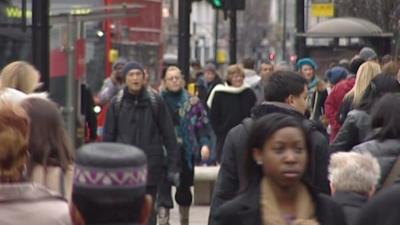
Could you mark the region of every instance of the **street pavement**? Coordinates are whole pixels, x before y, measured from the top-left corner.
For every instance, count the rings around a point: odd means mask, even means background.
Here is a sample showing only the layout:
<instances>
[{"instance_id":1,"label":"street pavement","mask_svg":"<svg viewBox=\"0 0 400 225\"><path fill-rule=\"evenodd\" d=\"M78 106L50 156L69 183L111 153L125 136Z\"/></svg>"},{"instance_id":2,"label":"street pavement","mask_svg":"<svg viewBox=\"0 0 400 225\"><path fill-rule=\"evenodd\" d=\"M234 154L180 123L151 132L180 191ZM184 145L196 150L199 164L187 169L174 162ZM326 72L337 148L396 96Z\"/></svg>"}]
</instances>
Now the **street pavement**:
<instances>
[{"instance_id":1,"label":"street pavement","mask_svg":"<svg viewBox=\"0 0 400 225\"><path fill-rule=\"evenodd\" d=\"M194 206L193 204L190 210L189 225L207 225L208 221L209 210L209 206ZM179 210L177 205L175 202L175 206L170 215L170 225L180 225L179 218Z\"/></svg>"}]
</instances>

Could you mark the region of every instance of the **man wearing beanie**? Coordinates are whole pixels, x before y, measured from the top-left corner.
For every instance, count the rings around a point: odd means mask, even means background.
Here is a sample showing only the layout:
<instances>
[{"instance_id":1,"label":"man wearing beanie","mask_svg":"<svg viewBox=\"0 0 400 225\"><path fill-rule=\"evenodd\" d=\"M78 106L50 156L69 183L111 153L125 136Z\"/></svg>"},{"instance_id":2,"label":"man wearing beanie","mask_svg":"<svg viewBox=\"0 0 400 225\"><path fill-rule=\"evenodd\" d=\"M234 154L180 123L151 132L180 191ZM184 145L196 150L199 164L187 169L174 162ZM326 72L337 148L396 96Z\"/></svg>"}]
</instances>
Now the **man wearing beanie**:
<instances>
[{"instance_id":1,"label":"man wearing beanie","mask_svg":"<svg viewBox=\"0 0 400 225\"><path fill-rule=\"evenodd\" d=\"M122 70L127 62L124 58L120 58L113 64L112 69L113 71L109 77L105 79L102 87L98 95L98 100L100 105L104 105L108 103L123 87L124 82L123 77Z\"/></svg>"},{"instance_id":2,"label":"man wearing beanie","mask_svg":"<svg viewBox=\"0 0 400 225\"><path fill-rule=\"evenodd\" d=\"M143 150L147 157L148 161L148 176L146 192L156 199L158 186L165 176L171 182L177 182L178 172L177 164L179 155L172 119L165 103L160 96L146 88L144 71L142 65L134 60L125 65L123 72L125 84L125 88L112 99L107 114L103 140L106 142L116 142L136 146ZM149 223L155 225L156 221L155 214L153 213ZM168 172L164 171L165 161L167 161ZM164 152L164 147L166 150L166 155ZM163 159L167 156L167 160Z\"/></svg>"},{"instance_id":3,"label":"man wearing beanie","mask_svg":"<svg viewBox=\"0 0 400 225\"><path fill-rule=\"evenodd\" d=\"M74 225L115 224L124 224L128 225L139 224L143 225L147 224L152 208L152 197L146 193L147 163L145 154L138 148L123 144L105 143L86 144L78 150L75 163L73 181L71 216Z\"/></svg>"}]
</instances>

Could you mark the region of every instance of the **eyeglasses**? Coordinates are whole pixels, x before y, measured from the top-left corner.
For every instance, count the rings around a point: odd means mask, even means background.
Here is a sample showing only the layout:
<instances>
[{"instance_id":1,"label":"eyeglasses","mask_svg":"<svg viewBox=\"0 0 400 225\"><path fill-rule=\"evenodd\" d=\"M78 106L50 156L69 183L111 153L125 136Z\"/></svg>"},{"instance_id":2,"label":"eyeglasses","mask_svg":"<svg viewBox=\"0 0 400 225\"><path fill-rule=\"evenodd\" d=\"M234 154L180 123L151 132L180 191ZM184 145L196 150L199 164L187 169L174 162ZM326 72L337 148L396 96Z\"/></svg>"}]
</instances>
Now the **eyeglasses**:
<instances>
[{"instance_id":1,"label":"eyeglasses","mask_svg":"<svg viewBox=\"0 0 400 225\"><path fill-rule=\"evenodd\" d=\"M165 79L168 81L172 81L177 80L178 81L182 79L182 77L178 76L174 77L170 77Z\"/></svg>"}]
</instances>

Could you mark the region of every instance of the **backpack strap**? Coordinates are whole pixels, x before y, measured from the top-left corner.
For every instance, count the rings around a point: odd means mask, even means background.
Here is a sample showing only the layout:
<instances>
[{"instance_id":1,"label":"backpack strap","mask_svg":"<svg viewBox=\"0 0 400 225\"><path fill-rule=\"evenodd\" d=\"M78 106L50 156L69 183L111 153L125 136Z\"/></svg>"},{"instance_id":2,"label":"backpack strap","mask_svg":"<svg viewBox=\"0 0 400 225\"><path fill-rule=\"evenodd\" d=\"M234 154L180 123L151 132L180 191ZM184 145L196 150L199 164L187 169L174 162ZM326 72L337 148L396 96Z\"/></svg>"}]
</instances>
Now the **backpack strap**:
<instances>
[{"instance_id":1,"label":"backpack strap","mask_svg":"<svg viewBox=\"0 0 400 225\"><path fill-rule=\"evenodd\" d=\"M151 105L151 109L152 109L153 116L156 120L158 123L158 119L155 118L159 118L159 100L157 98L157 94L153 92L155 91L150 90L148 91L149 93L150 101Z\"/></svg>"},{"instance_id":2,"label":"backpack strap","mask_svg":"<svg viewBox=\"0 0 400 225\"><path fill-rule=\"evenodd\" d=\"M154 91L150 90L148 90L149 96L150 97L151 109L153 118L156 123L156 125L159 130L159 132L161 132L160 128L161 128L159 121L160 120L159 115L160 115L159 110L160 109L159 102L160 98Z\"/></svg>"},{"instance_id":3,"label":"backpack strap","mask_svg":"<svg viewBox=\"0 0 400 225\"><path fill-rule=\"evenodd\" d=\"M159 98L157 94L154 91L150 90L145 90L148 92L150 100L152 115L153 118L156 123L157 128L160 129L159 120L159 108L160 110L159 102ZM121 111L123 103L123 93L124 89L120 90L116 96L114 107L115 116L116 124L117 125L118 125L118 121L119 115ZM117 130L117 126L116 127Z\"/></svg>"},{"instance_id":4,"label":"backpack strap","mask_svg":"<svg viewBox=\"0 0 400 225\"><path fill-rule=\"evenodd\" d=\"M381 189L384 189L390 186L395 183L396 179L400 174L400 157L398 157L395 162L392 168L384 182Z\"/></svg>"},{"instance_id":5,"label":"backpack strap","mask_svg":"<svg viewBox=\"0 0 400 225\"><path fill-rule=\"evenodd\" d=\"M122 90L120 90L117 94L114 106L115 116L117 118L118 118L122 107L123 92L123 88Z\"/></svg>"}]
</instances>

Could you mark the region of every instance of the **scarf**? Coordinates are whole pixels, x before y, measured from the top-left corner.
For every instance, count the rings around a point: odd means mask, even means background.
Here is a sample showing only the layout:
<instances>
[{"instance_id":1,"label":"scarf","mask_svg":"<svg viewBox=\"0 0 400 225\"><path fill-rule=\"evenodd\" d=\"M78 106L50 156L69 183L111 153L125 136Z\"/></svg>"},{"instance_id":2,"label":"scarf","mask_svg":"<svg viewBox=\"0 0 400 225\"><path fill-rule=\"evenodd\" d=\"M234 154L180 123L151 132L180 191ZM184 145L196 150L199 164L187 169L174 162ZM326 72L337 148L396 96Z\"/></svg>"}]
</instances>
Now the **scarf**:
<instances>
[{"instance_id":1,"label":"scarf","mask_svg":"<svg viewBox=\"0 0 400 225\"><path fill-rule=\"evenodd\" d=\"M277 200L274 195L270 181L268 178L264 178L261 182L261 213L262 217L263 225L320 225L316 219L315 214L315 206L313 201L305 185L303 184L300 185L297 194L296 202L294 203L296 206L296 215L283 215L279 207Z\"/></svg>"},{"instance_id":2,"label":"scarf","mask_svg":"<svg viewBox=\"0 0 400 225\"><path fill-rule=\"evenodd\" d=\"M249 88L251 88L246 84L244 84L240 87L236 87L230 86L226 83L224 84L218 84L212 91L207 101L207 106L211 109L212 104L213 100L214 97L216 92L220 92L235 93L240 93Z\"/></svg>"},{"instance_id":3,"label":"scarf","mask_svg":"<svg viewBox=\"0 0 400 225\"><path fill-rule=\"evenodd\" d=\"M201 146L199 146L201 137L198 137L196 133L197 129L207 128L209 122L206 111L202 106L200 102L197 98L193 98L184 90L178 92L162 91L161 95L167 104L172 113L172 117L174 122L176 135L179 143L183 146L185 154L184 153L189 168L193 168L193 158L199 150Z\"/></svg>"}]
</instances>

